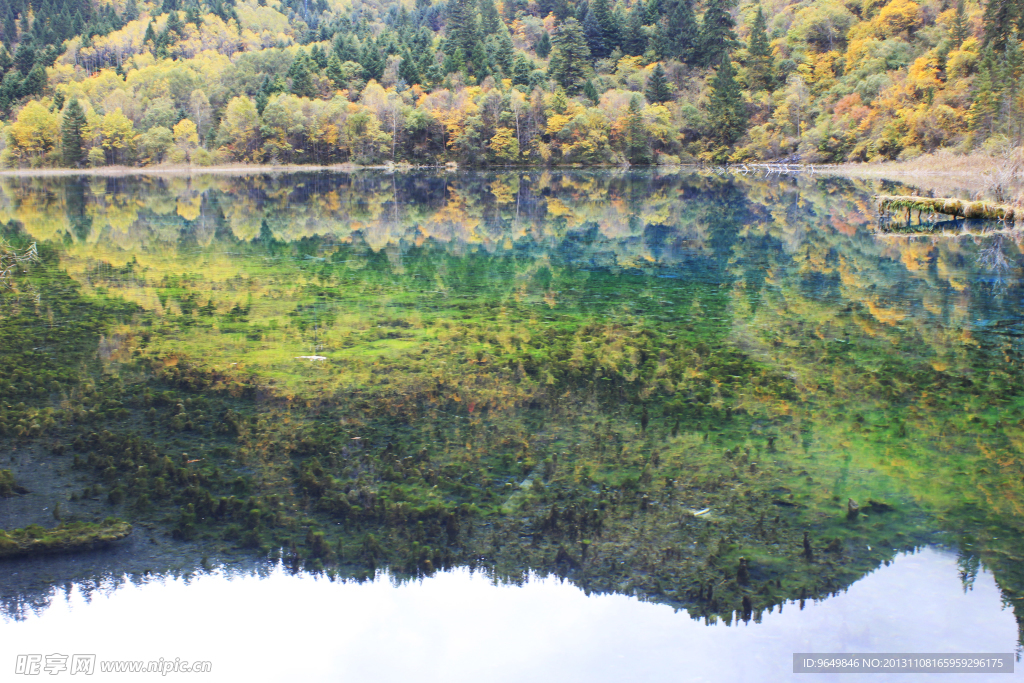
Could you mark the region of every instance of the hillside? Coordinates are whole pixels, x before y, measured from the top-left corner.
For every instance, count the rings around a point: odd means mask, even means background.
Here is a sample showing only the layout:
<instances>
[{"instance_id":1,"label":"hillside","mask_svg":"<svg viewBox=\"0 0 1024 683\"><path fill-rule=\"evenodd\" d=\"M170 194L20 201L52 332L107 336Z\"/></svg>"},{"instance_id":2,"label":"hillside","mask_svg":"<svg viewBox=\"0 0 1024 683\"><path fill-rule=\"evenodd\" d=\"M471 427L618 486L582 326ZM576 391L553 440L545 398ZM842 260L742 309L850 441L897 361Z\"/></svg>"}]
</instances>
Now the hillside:
<instances>
[{"instance_id":1,"label":"hillside","mask_svg":"<svg viewBox=\"0 0 1024 683\"><path fill-rule=\"evenodd\" d=\"M410 163L514 164L730 162L798 156L807 163L912 158L940 148L998 151L1020 144L1024 126L1024 0L957 1L943 0L765 0L737 5L730 0L618 0L447 0L383 5L373 0L41 0L8 0L0 11L0 164L9 167L71 167L173 163Z\"/></svg>"}]
</instances>

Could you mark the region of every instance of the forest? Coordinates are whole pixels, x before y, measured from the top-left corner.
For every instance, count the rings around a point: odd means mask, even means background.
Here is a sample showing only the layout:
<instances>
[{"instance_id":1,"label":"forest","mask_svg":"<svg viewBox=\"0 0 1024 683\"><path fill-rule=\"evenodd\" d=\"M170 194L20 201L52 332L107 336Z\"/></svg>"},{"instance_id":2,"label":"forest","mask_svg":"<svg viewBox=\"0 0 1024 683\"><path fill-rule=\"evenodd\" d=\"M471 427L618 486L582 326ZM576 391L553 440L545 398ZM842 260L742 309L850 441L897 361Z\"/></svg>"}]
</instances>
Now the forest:
<instances>
[{"instance_id":1,"label":"forest","mask_svg":"<svg viewBox=\"0 0 1024 683\"><path fill-rule=\"evenodd\" d=\"M1020 0L633 0L419 0L384 4L372 0L10 0L0 14L0 165L11 168L229 164L234 163L540 165L731 163L784 159L820 163L914 158L937 149L998 152L1020 146L1024 123L1024 1Z\"/></svg>"}]
</instances>

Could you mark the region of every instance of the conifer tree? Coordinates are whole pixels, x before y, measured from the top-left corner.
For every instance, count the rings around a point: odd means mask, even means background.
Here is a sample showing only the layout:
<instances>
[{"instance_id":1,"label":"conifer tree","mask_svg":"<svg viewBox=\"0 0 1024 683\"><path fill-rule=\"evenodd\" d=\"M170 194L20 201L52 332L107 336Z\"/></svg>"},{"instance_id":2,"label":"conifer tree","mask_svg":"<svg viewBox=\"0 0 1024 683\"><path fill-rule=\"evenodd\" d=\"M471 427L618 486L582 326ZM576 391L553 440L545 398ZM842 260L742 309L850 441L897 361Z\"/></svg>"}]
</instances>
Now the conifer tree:
<instances>
[{"instance_id":1,"label":"conifer tree","mask_svg":"<svg viewBox=\"0 0 1024 683\"><path fill-rule=\"evenodd\" d=\"M647 142L647 131L642 117L640 96L634 95L630 101L628 109L625 133L625 155L631 164L645 164L650 163L650 153Z\"/></svg>"},{"instance_id":2,"label":"conifer tree","mask_svg":"<svg viewBox=\"0 0 1024 683\"><path fill-rule=\"evenodd\" d=\"M583 94L592 102L596 104L599 98L596 88L591 80L588 79L585 84L583 88Z\"/></svg>"},{"instance_id":3,"label":"conifer tree","mask_svg":"<svg viewBox=\"0 0 1024 683\"><path fill-rule=\"evenodd\" d=\"M610 47L606 45L603 32L591 5L588 9L582 22L584 36L589 50L593 57L598 58L602 58L612 51Z\"/></svg>"},{"instance_id":4,"label":"conifer tree","mask_svg":"<svg viewBox=\"0 0 1024 683\"><path fill-rule=\"evenodd\" d=\"M319 44L314 44L310 52L310 58L315 65L317 70L327 68L328 58L326 53Z\"/></svg>"},{"instance_id":5,"label":"conifer tree","mask_svg":"<svg viewBox=\"0 0 1024 683\"><path fill-rule=\"evenodd\" d=\"M968 37L969 29L964 4L964 0L958 0L956 5L954 19L950 31L950 36L953 42L954 48L959 48Z\"/></svg>"},{"instance_id":6,"label":"conifer tree","mask_svg":"<svg viewBox=\"0 0 1024 683\"><path fill-rule=\"evenodd\" d=\"M735 23L729 11L732 5L733 0L709 0L702 20L700 32L700 45L698 63L707 66L718 65L737 44L736 35L734 31Z\"/></svg>"},{"instance_id":7,"label":"conifer tree","mask_svg":"<svg viewBox=\"0 0 1024 683\"><path fill-rule=\"evenodd\" d=\"M513 85L527 85L529 82L530 74L534 67L527 58L521 54L517 54L514 61L513 74Z\"/></svg>"},{"instance_id":8,"label":"conifer tree","mask_svg":"<svg viewBox=\"0 0 1024 683\"><path fill-rule=\"evenodd\" d=\"M450 49L461 48L467 66L472 73L476 73L486 68L486 53L483 46L476 0L451 0L449 7L449 15L448 24L449 28L448 43Z\"/></svg>"},{"instance_id":9,"label":"conifer tree","mask_svg":"<svg viewBox=\"0 0 1024 683\"><path fill-rule=\"evenodd\" d=\"M291 78L291 84L290 91L297 96L303 97L314 98L317 93L312 78L312 71L309 57L304 51L300 49L291 66L288 72L288 77Z\"/></svg>"},{"instance_id":10,"label":"conifer tree","mask_svg":"<svg viewBox=\"0 0 1024 683\"><path fill-rule=\"evenodd\" d=\"M637 56L643 55L647 48L647 44L648 40L643 28L644 13L643 8L639 6L630 11L626 29L624 33L622 44L623 51L627 54Z\"/></svg>"},{"instance_id":11,"label":"conifer tree","mask_svg":"<svg viewBox=\"0 0 1024 683\"><path fill-rule=\"evenodd\" d=\"M85 159L85 152L82 145L82 135L87 123L85 114L77 99L72 99L68 104L65 110L61 126L62 158L64 165L70 167L80 167Z\"/></svg>"},{"instance_id":12,"label":"conifer tree","mask_svg":"<svg viewBox=\"0 0 1024 683\"><path fill-rule=\"evenodd\" d=\"M998 110L998 96L996 84L994 80L994 72L996 68L992 47L988 46L984 51L982 61L976 78L972 104L968 112L968 120L971 130L986 136L992 131L995 116Z\"/></svg>"},{"instance_id":13,"label":"conifer tree","mask_svg":"<svg viewBox=\"0 0 1024 683\"><path fill-rule=\"evenodd\" d=\"M336 53L332 52L327 62L326 73L327 76L336 87L341 88L344 81L344 74L341 62Z\"/></svg>"},{"instance_id":14,"label":"conifer tree","mask_svg":"<svg viewBox=\"0 0 1024 683\"><path fill-rule=\"evenodd\" d=\"M985 9L983 18L984 34L983 45L993 47L997 53L1001 53L1005 49L1008 40L1012 38L1015 31L1019 30L1024 34L1024 7L1019 0L988 0Z\"/></svg>"},{"instance_id":15,"label":"conifer tree","mask_svg":"<svg viewBox=\"0 0 1024 683\"><path fill-rule=\"evenodd\" d=\"M621 41L619 26L609 6L608 0L591 0L590 5L590 9L593 13L600 28L605 48L608 53L620 45Z\"/></svg>"},{"instance_id":16,"label":"conifer tree","mask_svg":"<svg viewBox=\"0 0 1024 683\"><path fill-rule=\"evenodd\" d=\"M653 104L661 104L670 100L672 95L662 64L658 62L648 80L645 92L646 99Z\"/></svg>"},{"instance_id":17,"label":"conifer tree","mask_svg":"<svg viewBox=\"0 0 1024 683\"><path fill-rule=\"evenodd\" d=\"M542 34L535 49L537 56L545 60L551 53L551 42L549 34L545 30Z\"/></svg>"},{"instance_id":18,"label":"conifer tree","mask_svg":"<svg viewBox=\"0 0 1024 683\"><path fill-rule=\"evenodd\" d=\"M591 59L591 55L582 28L576 19L569 17L559 28L553 40L553 52L548 71L550 76L564 88L570 94L578 93L583 86Z\"/></svg>"},{"instance_id":19,"label":"conifer tree","mask_svg":"<svg viewBox=\"0 0 1024 683\"><path fill-rule=\"evenodd\" d=\"M485 36L496 35L501 31L507 31L501 20L493 0L480 0L480 6L481 28Z\"/></svg>"},{"instance_id":20,"label":"conifer tree","mask_svg":"<svg viewBox=\"0 0 1024 683\"><path fill-rule=\"evenodd\" d=\"M674 58L687 63L694 63L700 48L700 36L696 19L694 14L691 0L667 0L663 5L666 11L664 22L661 26L663 32L660 41L660 52L664 58Z\"/></svg>"},{"instance_id":21,"label":"conifer tree","mask_svg":"<svg viewBox=\"0 0 1024 683\"><path fill-rule=\"evenodd\" d=\"M748 52L750 56L750 89L754 91L770 89L773 80L771 48L766 29L766 20L761 6L759 4L751 31L748 46Z\"/></svg>"},{"instance_id":22,"label":"conifer tree","mask_svg":"<svg viewBox=\"0 0 1024 683\"><path fill-rule=\"evenodd\" d=\"M739 85L735 79L736 72L728 55L725 54L712 82L709 106L709 121L712 139L724 146L731 146L746 132L747 114Z\"/></svg>"}]
</instances>

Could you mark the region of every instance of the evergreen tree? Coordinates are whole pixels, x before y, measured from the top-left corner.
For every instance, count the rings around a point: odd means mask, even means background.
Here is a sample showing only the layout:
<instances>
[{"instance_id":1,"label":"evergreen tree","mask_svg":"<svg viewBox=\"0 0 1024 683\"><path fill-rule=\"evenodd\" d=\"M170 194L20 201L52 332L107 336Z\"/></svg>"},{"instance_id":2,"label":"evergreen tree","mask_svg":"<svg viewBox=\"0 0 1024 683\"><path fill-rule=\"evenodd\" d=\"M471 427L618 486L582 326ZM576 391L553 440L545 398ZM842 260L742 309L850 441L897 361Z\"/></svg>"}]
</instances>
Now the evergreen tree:
<instances>
[{"instance_id":1,"label":"evergreen tree","mask_svg":"<svg viewBox=\"0 0 1024 683\"><path fill-rule=\"evenodd\" d=\"M533 70L533 66L528 59L521 54L517 54L514 61L513 74L513 85L527 85L529 82L530 74Z\"/></svg>"},{"instance_id":2,"label":"evergreen tree","mask_svg":"<svg viewBox=\"0 0 1024 683\"><path fill-rule=\"evenodd\" d=\"M513 70L515 52L511 37L507 30L502 30L496 35L490 36L487 40L487 44L489 55L489 61L494 63L500 70L504 77L511 77Z\"/></svg>"},{"instance_id":3,"label":"evergreen tree","mask_svg":"<svg viewBox=\"0 0 1024 683\"><path fill-rule=\"evenodd\" d=\"M644 13L644 25L653 25L657 23L661 15L663 6L662 0L648 0L647 5L643 5Z\"/></svg>"},{"instance_id":4,"label":"evergreen tree","mask_svg":"<svg viewBox=\"0 0 1024 683\"><path fill-rule=\"evenodd\" d=\"M588 48L593 57L598 58L603 58L611 51L610 47L606 45L604 38L604 34L597 19L592 7L590 7L587 12L582 22L583 31Z\"/></svg>"},{"instance_id":5,"label":"evergreen tree","mask_svg":"<svg viewBox=\"0 0 1024 683\"><path fill-rule=\"evenodd\" d=\"M662 33L659 37L659 44L658 48L664 58L674 58L687 63L694 63L700 48L701 41L696 18L694 14L691 0L667 0L663 3L666 13L663 22L660 26Z\"/></svg>"},{"instance_id":6,"label":"evergreen tree","mask_svg":"<svg viewBox=\"0 0 1024 683\"><path fill-rule=\"evenodd\" d=\"M123 15L123 19L126 23L135 20L139 18L139 13L136 0L128 0L125 5L125 9Z\"/></svg>"},{"instance_id":7,"label":"evergreen tree","mask_svg":"<svg viewBox=\"0 0 1024 683\"><path fill-rule=\"evenodd\" d=\"M635 7L630 13L622 44L623 51L629 55L638 56L643 55L647 48L647 36L644 31L643 26L644 12L642 7Z\"/></svg>"},{"instance_id":8,"label":"evergreen tree","mask_svg":"<svg viewBox=\"0 0 1024 683\"><path fill-rule=\"evenodd\" d=\"M651 160L648 145L648 137L641 111L641 103L639 95L634 95L629 102L625 132L625 155L631 164L648 164Z\"/></svg>"},{"instance_id":9,"label":"evergreen tree","mask_svg":"<svg viewBox=\"0 0 1024 683\"><path fill-rule=\"evenodd\" d=\"M465 57L461 47L456 49L452 52L447 53L443 64L442 69L444 75L463 72L466 70Z\"/></svg>"},{"instance_id":10,"label":"evergreen tree","mask_svg":"<svg viewBox=\"0 0 1024 683\"><path fill-rule=\"evenodd\" d=\"M1015 30L1020 30L1024 33L1024 9L1020 0L988 0L983 16L984 36L983 45L993 47L996 52L1002 52L1013 35Z\"/></svg>"},{"instance_id":11,"label":"evergreen tree","mask_svg":"<svg viewBox=\"0 0 1024 683\"><path fill-rule=\"evenodd\" d=\"M319 44L315 44L311 49L310 54L310 58L315 65L317 70L324 69L328 66L328 58L326 52Z\"/></svg>"},{"instance_id":12,"label":"evergreen tree","mask_svg":"<svg viewBox=\"0 0 1024 683\"><path fill-rule=\"evenodd\" d=\"M359 62L363 66L364 72L364 78L368 81L372 79L379 81L383 75L386 64L378 48L377 48L369 38L363 46Z\"/></svg>"},{"instance_id":13,"label":"evergreen tree","mask_svg":"<svg viewBox=\"0 0 1024 683\"><path fill-rule=\"evenodd\" d=\"M992 132L995 117L999 107L999 97L996 84L994 81L995 61L992 47L990 46L984 50L983 57L975 82L975 88L972 104L968 112L968 120L971 130L986 136Z\"/></svg>"},{"instance_id":14,"label":"evergreen tree","mask_svg":"<svg viewBox=\"0 0 1024 683\"><path fill-rule=\"evenodd\" d=\"M312 74L311 61L306 53L300 49L291 66L288 72L288 76L291 80L291 84L290 91L297 96L312 98L316 97L317 92L312 79Z\"/></svg>"},{"instance_id":15,"label":"evergreen tree","mask_svg":"<svg viewBox=\"0 0 1024 683\"><path fill-rule=\"evenodd\" d=\"M82 135L87 123L86 115L77 99L72 99L68 104L65 110L61 127L62 157L64 165L70 167L80 167L85 160L85 153L82 143Z\"/></svg>"},{"instance_id":16,"label":"evergreen tree","mask_svg":"<svg viewBox=\"0 0 1024 683\"><path fill-rule=\"evenodd\" d=\"M964 6L964 0L958 0L952 25L950 31L950 36L953 42L953 46L958 49L968 37L969 29L968 23Z\"/></svg>"},{"instance_id":17,"label":"evergreen tree","mask_svg":"<svg viewBox=\"0 0 1024 683\"><path fill-rule=\"evenodd\" d=\"M583 88L583 94L592 102L596 104L598 102L599 98L596 88L591 80L588 79L585 84Z\"/></svg>"},{"instance_id":18,"label":"evergreen tree","mask_svg":"<svg viewBox=\"0 0 1024 683\"><path fill-rule=\"evenodd\" d=\"M749 59L750 89L754 91L769 89L773 80L771 47L766 30L766 20L761 6L759 5L751 31L748 46Z\"/></svg>"},{"instance_id":19,"label":"evergreen tree","mask_svg":"<svg viewBox=\"0 0 1024 683\"><path fill-rule=\"evenodd\" d=\"M399 64L399 76L409 85L415 84L421 82L421 75L417 64L410 51L406 50L402 57L402 61Z\"/></svg>"},{"instance_id":20,"label":"evergreen tree","mask_svg":"<svg viewBox=\"0 0 1024 683\"><path fill-rule=\"evenodd\" d=\"M709 121L712 139L724 146L729 146L736 142L746 131L747 113L739 85L735 79L736 73L729 56L725 54L712 82L709 106Z\"/></svg>"},{"instance_id":21,"label":"evergreen tree","mask_svg":"<svg viewBox=\"0 0 1024 683\"><path fill-rule=\"evenodd\" d=\"M668 101L672 98L672 93L670 88L662 64L658 63L649 78L645 91L645 95L648 101L654 104L661 104Z\"/></svg>"},{"instance_id":22,"label":"evergreen tree","mask_svg":"<svg viewBox=\"0 0 1024 683\"><path fill-rule=\"evenodd\" d=\"M608 53L620 45L621 39L619 26L609 7L608 0L591 0L589 11L592 11L599 27L601 31L603 42Z\"/></svg>"},{"instance_id":23,"label":"evergreen tree","mask_svg":"<svg viewBox=\"0 0 1024 683\"><path fill-rule=\"evenodd\" d=\"M480 16L481 20L480 24L484 35L497 35L499 32L507 30L501 20L493 0L480 0Z\"/></svg>"},{"instance_id":24,"label":"evergreen tree","mask_svg":"<svg viewBox=\"0 0 1024 683\"><path fill-rule=\"evenodd\" d=\"M553 40L553 52L548 70L550 77L563 86L566 91L571 94L578 93L585 82L591 59L591 55L585 39L582 26L574 18L570 18L561 24Z\"/></svg>"},{"instance_id":25,"label":"evergreen tree","mask_svg":"<svg viewBox=\"0 0 1024 683\"><path fill-rule=\"evenodd\" d=\"M734 29L735 23L729 11L734 0L709 0L701 23L699 56L697 62L705 66L710 66L721 63L732 49L737 46L736 35Z\"/></svg>"},{"instance_id":26,"label":"evergreen tree","mask_svg":"<svg viewBox=\"0 0 1024 683\"><path fill-rule=\"evenodd\" d=\"M29 72L29 73L22 81L19 94L23 97L35 95L42 95L46 88L47 82L47 78L45 70L41 64L36 64Z\"/></svg>"},{"instance_id":27,"label":"evergreen tree","mask_svg":"<svg viewBox=\"0 0 1024 683\"><path fill-rule=\"evenodd\" d=\"M447 42L450 49L462 48L463 57L467 60L467 66L472 73L476 73L486 67L486 53L483 47L479 20L477 14L475 0L452 0L449 4L449 13L448 24L449 30Z\"/></svg>"},{"instance_id":28,"label":"evergreen tree","mask_svg":"<svg viewBox=\"0 0 1024 683\"><path fill-rule=\"evenodd\" d=\"M545 59L551 54L551 42L549 34L545 31L542 34L536 46L535 50L538 57Z\"/></svg>"},{"instance_id":29,"label":"evergreen tree","mask_svg":"<svg viewBox=\"0 0 1024 683\"><path fill-rule=\"evenodd\" d=\"M35 63L36 57L35 50L26 43L23 42L18 48L14 57L14 65L22 75L28 75Z\"/></svg>"},{"instance_id":30,"label":"evergreen tree","mask_svg":"<svg viewBox=\"0 0 1024 683\"><path fill-rule=\"evenodd\" d=\"M332 52L331 56L328 59L326 70L326 75L337 88L341 88L344 81L344 73L342 69L342 64L336 53Z\"/></svg>"}]
</instances>

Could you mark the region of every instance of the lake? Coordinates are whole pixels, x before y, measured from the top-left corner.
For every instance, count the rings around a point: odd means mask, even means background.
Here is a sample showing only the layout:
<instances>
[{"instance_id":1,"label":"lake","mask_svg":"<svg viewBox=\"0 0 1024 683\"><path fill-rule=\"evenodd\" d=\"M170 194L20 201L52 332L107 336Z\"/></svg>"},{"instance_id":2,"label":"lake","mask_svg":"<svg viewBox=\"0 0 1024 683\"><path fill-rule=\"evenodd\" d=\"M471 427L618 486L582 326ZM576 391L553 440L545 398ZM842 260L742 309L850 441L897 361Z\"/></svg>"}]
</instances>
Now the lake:
<instances>
[{"instance_id":1,"label":"lake","mask_svg":"<svg viewBox=\"0 0 1024 683\"><path fill-rule=\"evenodd\" d=\"M759 176L680 169L664 171L390 172L0 179L0 232L8 254L22 255L0 289L0 474L0 528L27 530L0 540L0 633L21 654L95 650L100 659L208 659L225 680L470 680L819 680L829 675L792 673L794 652L1016 653L1024 640L1024 321L1020 235L994 224L948 225L934 234L877 234L873 194L914 191L897 183L816 176ZM109 517L132 524L131 536L51 555L17 549L72 546L61 533L100 533ZM880 680L877 674L836 674L839 680Z\"/></svg>"}]
</instances>

